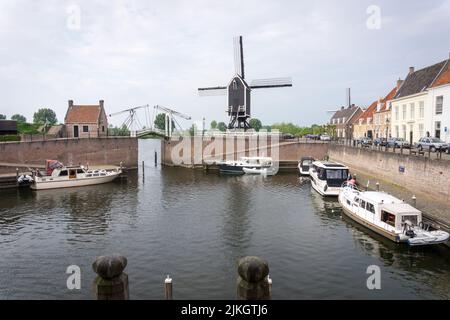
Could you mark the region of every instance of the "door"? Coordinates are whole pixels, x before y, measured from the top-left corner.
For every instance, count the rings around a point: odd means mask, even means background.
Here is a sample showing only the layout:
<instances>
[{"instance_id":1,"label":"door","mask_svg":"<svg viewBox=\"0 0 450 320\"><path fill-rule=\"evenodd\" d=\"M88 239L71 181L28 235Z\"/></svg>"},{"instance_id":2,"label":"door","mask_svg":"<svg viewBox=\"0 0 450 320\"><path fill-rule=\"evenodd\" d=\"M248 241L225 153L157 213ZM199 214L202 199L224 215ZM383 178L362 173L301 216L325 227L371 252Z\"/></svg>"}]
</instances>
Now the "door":
<instances>
[{"instance_id":1,"label":"door","mask_svg":"<svg viewBox=\"0 0 450 320\"><path fill-rule=\"evenodd\" d=\"M412 147L413 143L413 132L411 129L410 134L410 136L409 141L410 139L410 144Z\"/></svg>"},{"instance_id":2,"label":"door","mask_svg":"<svg viewBox=\"0 0 450 320\"><path fill-rule=\"evenodd\" d=\"M75 138L78 138L79 136L79 129L77 125L75 125L74 128L74 134L73 134Z\"/></svg>"}]
</instances>

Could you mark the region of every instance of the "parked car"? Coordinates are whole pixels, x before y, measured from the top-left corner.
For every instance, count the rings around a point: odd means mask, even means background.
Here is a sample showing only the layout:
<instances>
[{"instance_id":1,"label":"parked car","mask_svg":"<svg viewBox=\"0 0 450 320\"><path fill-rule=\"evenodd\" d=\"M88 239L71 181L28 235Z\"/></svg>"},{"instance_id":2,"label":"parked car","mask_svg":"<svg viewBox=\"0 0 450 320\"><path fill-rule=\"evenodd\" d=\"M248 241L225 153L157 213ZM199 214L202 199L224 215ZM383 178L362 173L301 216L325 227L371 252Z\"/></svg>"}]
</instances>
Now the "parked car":
<instances>
[{"instance_id":1,"label":"parked car","mask_svg":"<svg viewBox=\"0 0 450 320\"><path fill-rule=\"evenodd\" d=\"M390 138L388 139L387 140L387 144L389 147L402 148L410 148L411 146L409 142L402 138Z\"/></svg>"},{"instance_id":2,"label":"parked car","mask_svg":"<svg viewBox=\"0 0 450 320\"><path fill-rule=\"evenodd\" d=\"M372 140L370 138L364 137L366 138L362 138L360 142L361 144L365 146L372 145Z\"/></svg>"},{"instance_id":3,"label":"parked car","mask_svg":"<svg viewBox=\"0 0 450 320\"><path fill-rule=\"evenodd\" d=\"M291 139L295 139L295 136L293 134L287 133L285 134L283 134L283 139L287 140Z\"/></svg>"},{"instance_id":4,"label":"parked car","mask_svg":"<svg viewBox=\"0 0 450 320\"><path fill-rule=\"evenodd\" d=\"M374 145L379 146L386 146L387 144L387 139L385 138L376 138L373 143Z\"/></svg>"},{"instance_id":5,"label":"parked car","mask_svg":"<svg viewBox=\"0 0 450 320\"><path fill-rule=\"evenodd\" d=\"M329 135L325 134L321 135L320 136L320 140L325 141L331 141L331 137Z\"/></svg>"},{"instance_id":6,"label":"parked car","mask_svg":"<svg viewBox=\"0 0 450 320\"><path fill-rule=\"evenodd\" d=\"M443 151L448 150L449 146L449 145L440 139L439 138L429 137L425 137L420 139L417 145L420 151L421 150L428 149L433 152L440 150Z\"/></svg>"},{"instance_id":7,"label":"parked car","mask_svg":"<svg viewBox=\"0 0 450 320\"><path fill-rule=\"evenodd\" d=\"M309 139L318 140L320 139L320 135L312 134L309 134L305 135L305 138Z\"/></svg>"}]
</instances>

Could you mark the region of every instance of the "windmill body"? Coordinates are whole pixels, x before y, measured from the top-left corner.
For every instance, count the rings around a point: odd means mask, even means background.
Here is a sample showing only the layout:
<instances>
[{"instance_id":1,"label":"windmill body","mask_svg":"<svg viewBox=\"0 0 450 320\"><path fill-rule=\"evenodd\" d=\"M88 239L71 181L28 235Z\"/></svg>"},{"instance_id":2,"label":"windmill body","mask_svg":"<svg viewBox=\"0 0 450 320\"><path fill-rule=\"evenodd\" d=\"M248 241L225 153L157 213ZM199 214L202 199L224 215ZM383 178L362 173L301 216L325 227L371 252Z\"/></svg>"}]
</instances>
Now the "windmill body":
<instances>
[{"instance_id":1,"label":"windmill body","mask_svg":"<svg viewBox=\"0 0 450 320\"><path fill-rule=\"evenodd\" d=\"M235 61L235 74L230 81L227 86L208 87L200 88L198 89L201 96L221 95L227 95L228 99L228 105L226 111L230 119L228 126L229 129L249 129L250 127L248 120L251 116L251 90L254 89L284 87L292 87L292 82L290 78L277 78L253 80L250 85L245 80L244 68L243 49L242 36L240 36L235 39L234 43L235 53L234 51Z\"/></svg>"}]
</instances>

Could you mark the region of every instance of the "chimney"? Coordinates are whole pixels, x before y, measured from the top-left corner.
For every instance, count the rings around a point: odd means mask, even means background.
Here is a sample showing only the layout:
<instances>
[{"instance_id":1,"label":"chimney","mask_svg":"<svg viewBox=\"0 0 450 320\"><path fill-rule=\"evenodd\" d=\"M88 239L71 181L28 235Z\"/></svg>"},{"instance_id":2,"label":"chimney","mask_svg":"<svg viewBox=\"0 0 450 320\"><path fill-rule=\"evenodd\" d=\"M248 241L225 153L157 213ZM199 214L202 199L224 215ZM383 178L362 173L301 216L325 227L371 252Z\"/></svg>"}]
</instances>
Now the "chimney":
<instances>
[{"instance_id":1,"label":"chimney","mask_svg":"<svg viewBox=\"0 0 450 320\"><path fill-rule=\"evenodd\" d=\"M102 109L104 106L104 100L99 100L99 104Z\"/></svg>"},{"instance_id":2,"label":"chimney","mask_svg":"<svg viewBox=\"0 0 450 320\"><path fill-rule=\"evenodd\" d=\"M397 81L397 90L399 90L404 81L399 78Z\"/></svg>"},{"instance_id":3,"label":"chimney","mask_svg":"<svg viewBox=\"0 0 450 320\"><path fill-rule=\"evenodd\" d=\"M409 74L412 74L414 72L415 68L413 67L409 67Z\"/></svg>"},{"instance_id":4,"label":"chimney","mask_svg":"<svg viewBox=\"0 0 450 320\"><path fill-rule=\"evenodd\" d=\"M344 106L341 106L341 110L344 110Z\"/></svg>"},{"instance_id":5,"label":"chimney","mask_svg":"<svg viewBox=\"0 0 450 320\"><path fill-rule=\"evenodd\" d=\"M70 110L73 106L73 100L69 100L68 103L69 108Z\"/></svg>"}]
</instances>

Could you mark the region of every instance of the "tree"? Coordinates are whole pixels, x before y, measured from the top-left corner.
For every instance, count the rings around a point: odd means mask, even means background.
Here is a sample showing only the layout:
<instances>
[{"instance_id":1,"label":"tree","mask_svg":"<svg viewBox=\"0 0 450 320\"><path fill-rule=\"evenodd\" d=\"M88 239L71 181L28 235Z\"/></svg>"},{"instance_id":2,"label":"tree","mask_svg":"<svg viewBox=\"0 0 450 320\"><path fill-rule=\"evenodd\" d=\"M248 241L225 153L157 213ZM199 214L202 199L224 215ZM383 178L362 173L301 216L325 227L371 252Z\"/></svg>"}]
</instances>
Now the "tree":
<instances>
[{"instance_id":1,"label":"tree","mask_svg":"<svg viewBox=\"0 0 450 320\"><path fill-rule=\"evenodd\" d=\"M154 121L154 123L155 127L161 130L165 130L166 116L164 113L158 113ZM172 121L172 131L175 127L175 124L173 120Z\"/></svg>"},{"instance_id":2,"label":"tree","mask_svg":"<svg viewBox=\"0 0 450 320\"><path fill-rule=\"evenodd\" d=\"M190 136L194 136L196 131L197 131L197 126L194 124L193 123L189 130L189 132Z\"/></svg>"},{"instance_id":3,"label":"tree","mask_svg":"<svg viewBox=\"0 0 450 320\"><path fill-rule=\"evenodd\" d=\"M6 119L6 115L2 114L0 114L0 120L5 120Z\"/></svg>"},{"instance_id":4,"label":"tree","mask_svg":"<svg viewBox=\"0 0 450 320\"><path fill-rule=\"evenodd\" d=\"M261 121L260 120L256 118L251 118L253 119L250 119L249 123L250 127L254 129L255 131L259 131L261 129L262 125Z\"/></svg>"},{"instance_id":5,"label":"tree","mask_svg":"<svg viewBox=\"0 0 450 320\"><path fill-rule=\"evenodd\" d=\"M14 114L11 118L11 120L15 120L20 123L26 123L26 118L22 115L18 114Z\"/></svg>"},{"instance_id":6,"label":"tree","mask_svg":"<svg viewBox=\"0 0 450 320\"><path fill-rule=\"evenodd\" d=\"M57 122L56 113L52 110L48 108L39 108L38 111L34 113L33 120L34 123L44 124L46 123L52 125L56 124Z\"/></svg>"},{"instance_id":7,"label":"tree","mask_svg":"<svg viewBox=\"0 0 450 320\"><path fill-rule=\"evenodd\" d=\"M211 129L216 129L218 124L217 123L215 120L213 120L210 125Z\"/></svg>"},{"instance_id":8,"label":"tree","mask_svg":"<svg viewBox=\"0 0 450 320\"><path fill-rule=\"evenodd\" d=\"M227 127L225 123L223 122L219 122L217 126L217 129L223 132L225 132L227 129Z\"/></svg>"},{"instance_id":9,"label":"tree","mask_svg":"<svg viewBox=\"0 0 450 320\"><path fill-rule=\"evenodd\" d=\"M158 113L154 121L154 123L155 127L161 130L165 130L165 121L166 117L164 113Z\"/></svg>"}]
</instances>

